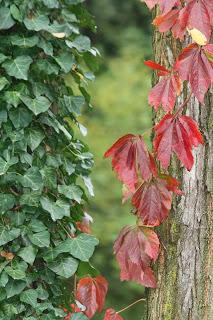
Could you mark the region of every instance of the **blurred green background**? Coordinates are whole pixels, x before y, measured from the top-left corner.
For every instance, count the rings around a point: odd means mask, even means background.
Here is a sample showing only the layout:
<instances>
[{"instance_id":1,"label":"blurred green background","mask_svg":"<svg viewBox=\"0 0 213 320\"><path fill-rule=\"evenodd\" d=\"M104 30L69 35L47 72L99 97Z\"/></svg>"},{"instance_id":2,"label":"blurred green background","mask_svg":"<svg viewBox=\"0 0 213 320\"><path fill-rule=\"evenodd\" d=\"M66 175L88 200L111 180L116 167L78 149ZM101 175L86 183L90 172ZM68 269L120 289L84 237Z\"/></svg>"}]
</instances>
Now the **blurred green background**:
<instances>
[{"instance_id":1,"label":"blurred green background","mask_svg":"<svg viewBox=\"0 0 213 320\"><path fill-rule=\"evenodd\" d=\"M103 159L103 154L115 140L127 133L141 133L151 126L151 109L148 105L147 100L148 91L151 85L151 73L143 64L143 60L151 58L151 16L145 5L138 0L87 0L86 4L90 12L94 16L97 26L97 33L92 36L94 45L100 50L102 58L96 80L90 87L93 109L86 112L82 120L83 124L88 128L88 134L86 140L95 158L95 167L92 175L95 191L95 196L91 201L88 213L94 217L93 233L100 239L101 243L94 256L93 263L109 281L110 289L106 305L118 310L145 295L144 288L132 283L121 283L119 279L119 270L113 255L113 243L122 227L135 222L135 218L131 214L131 208L129 204L121 205L121 183L117 181L115 175L112 171L110 161ZM122 314L126 320L136 320L142 318L144 306L140 304ZM102 319L101 315L97 315L96 319Z\"/></svg>"}]
</instances>

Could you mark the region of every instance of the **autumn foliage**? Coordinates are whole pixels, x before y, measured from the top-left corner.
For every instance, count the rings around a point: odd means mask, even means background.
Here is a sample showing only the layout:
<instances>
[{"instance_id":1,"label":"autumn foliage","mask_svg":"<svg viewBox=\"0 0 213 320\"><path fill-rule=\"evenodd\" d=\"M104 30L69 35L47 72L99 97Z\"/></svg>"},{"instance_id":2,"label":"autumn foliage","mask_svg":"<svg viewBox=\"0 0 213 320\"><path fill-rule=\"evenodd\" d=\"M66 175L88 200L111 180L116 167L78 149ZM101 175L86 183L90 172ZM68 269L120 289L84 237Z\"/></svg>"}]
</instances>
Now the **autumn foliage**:
<instances>
[{"instance_id":1,"label":"autumn foliage","mask_svg":"<svg viewBox=\"0 0 213 320\"><path fill-rule=\"evenodd\" d=\"M127 134L116 141L105 153L105 158L112 158L112 167L123 186L123 203L131 197L132 211L136 218L136 226L124 226L114 244L114 253L120 268L120 279L136 282L146 287L157 288L157 283L151 265L157 260L160 250L160 241L153 228L159 226L168 218L172 205L173 194L179 195L183 194L180 188L180 182L169 174L168 170L172 157L177 157L183 167L190 171L194 165L193 149L203 144L204 139L195 120L186 115L187 105L193 96L203 105L205 95L213 81L213 44L209 43L213 25L213 1L205 0L143 0L151 10L158 4L161 13L154 19L153 24L160 32L171 31L174 37L183 41L186 35L191 35L191 43L186 46L175 59L173 65L164 66L157 62L149 60L143 63L156 72L158 81L150 91L148 101L155 111L162 109L163 116L153 129L154 135L152 150L149 150L144 141L143 135ZM93 278L83 278L77 283L76 298L85 308L84 313L90 320L96 312L101 312L103 308L108 286L106 280L101 276ZM113 309L107 309L103 320L122 320L121 314ZM185 80L192 93L181 103L177 102L178 97L183 95L183 91Z\"/></svg>"}]
</instances>

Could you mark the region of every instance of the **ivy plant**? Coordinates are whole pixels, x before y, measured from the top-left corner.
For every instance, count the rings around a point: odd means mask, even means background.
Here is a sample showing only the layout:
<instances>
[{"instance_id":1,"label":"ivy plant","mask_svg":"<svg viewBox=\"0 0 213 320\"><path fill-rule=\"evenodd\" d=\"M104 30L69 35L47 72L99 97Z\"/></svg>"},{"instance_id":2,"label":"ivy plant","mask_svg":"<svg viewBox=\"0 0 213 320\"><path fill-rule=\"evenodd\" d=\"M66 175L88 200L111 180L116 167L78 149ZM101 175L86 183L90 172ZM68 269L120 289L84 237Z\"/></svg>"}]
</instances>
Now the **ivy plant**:
<instances>
[{"instance_id":1,"label":"ivy plant","mask_svg":"<svg viewBox=\"0 0 213 320\"><path fill-rule=\"evenodd\" d=\"M94 27L93 21L83 5L83 0L0 0L0 130L1 134L0 151L0 296L0 319L9 320L62 319L67 315L64 311L73 301L71 284L67 279L75 278L75 274L89 274L93 269L88 262L99 240L91 235L81 233L77 228L77 224L84 216L84 207L88 196L92 191L89 176L93 163L93 158L86 145L75 136L78 129L80 134L85 134L85 129L77 120L84 105L90 106L90 97L86 90L87 82L94 78L93 73L98 53L91 45L90 39L80 33L83 28ZM68 73L70 78L68 87L66 81Z\"/></svg>"}]
</instances>

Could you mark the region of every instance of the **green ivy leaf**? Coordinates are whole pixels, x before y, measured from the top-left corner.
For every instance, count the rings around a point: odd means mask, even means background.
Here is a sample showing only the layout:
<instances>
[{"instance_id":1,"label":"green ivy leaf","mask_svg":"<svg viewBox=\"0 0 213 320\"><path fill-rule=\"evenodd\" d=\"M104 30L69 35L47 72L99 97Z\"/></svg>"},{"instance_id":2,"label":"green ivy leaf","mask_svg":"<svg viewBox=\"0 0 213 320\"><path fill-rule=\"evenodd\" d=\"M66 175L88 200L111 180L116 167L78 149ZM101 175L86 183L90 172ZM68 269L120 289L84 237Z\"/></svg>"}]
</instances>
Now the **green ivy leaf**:
<instances>
[{"instance_id":1,"label":"green ivy leaf","mask_svg":"<svg viewBox=\"0 0 213 320\"><path fill-rule=\"evenodd\" d=\"M87 261L90 259L94 252L95 246L97 246L99 242L96 238L91 235L85 234L83 233L74 238L67 239L67 245L69 248L69 253L76 258L82 261Z\"/></svg>"},{"instance_id":2,"label":"green ivy leaf","mask_svg":"<svg viewBox=\"0 0 213 320\"><path fill-rule=\"evenodd\" d=\"M53 54L53 47L51 43L42 38L41 38L38 44L36 45L41 48L42 48L46 55L48 55L52 56Z\"/></svg>"},{"instance_id":3,"label":"green ivy leaf","mask_svg":"<svg viewBox=\"0 0 213 320\"><path fill-rule=\"evenodd\" d=\"M30 129L27 131L27 135L26 137L28 146L30 147L33 152L41 143L45 136L43 132L41 130L37 129Z\"/></svg>"},{"instance_id":4,"label":"green ivy leaf","mask_svg":"<svg viewBox=\"0 0 213 320\"><path fill-rule=\"evenodd\" d=\"M70 215L70 208L69 204L66 203L58 200L59 201L54 202L49 199L45 197L42 197L40 201L41 203L42 208L46 211L50 213L52 220L55 221L59 219L61 219L65 216L69 217Z\"/></svg>"},{"instance_id":5,"label":"green ivy leaf","mask_svg":"<svg viewBox=\"0 0 213 320\"><path fill-rule=\"evenodd\" d=\"M65 52L64 54L63 52L60 56L56 57L55 58L56 62L58 63L65 73L66 73L70 72L75 62L75 58L74 57L71 53Z\"/></svg>"},{"instance_id":6,"label":"green ivy leaf","mask_svg":"<svg viewBox=\"0 0 213 320\"><path fill-rule=\"evenodd\" d=\"M20 79L27 80L28 78L28 73L30 65L33 61L29 56L20 56L16 58L16 59L4 62L2 66L3 66L8 74L9 75L16 78L16 79Z\"/></svg>"},{"instance_id":7,"label":"green ivy leaf","mask_svg":"<svg viewBox=\"0 0 213 320\"><path fill-rule=\"evenodd\" d=\"M0 10L0 30L5 30L11 28L15 23L15 22L12 17L9 8L5 7L1 7Z\"/></svg>"},{"instance_id":8,"label":"green ivy leaf","mask_svg":"<svg viewBox=\"0 0 213 320\"><path fill-rule=\"evenodd\" d=\"M6 272L5 271L1 274L0 279L0 287L5 287L9 280L9 278Z\"/></svg>"},{"instance_id":9,"label":"green ivy leaf","mask_svg":"<svg viewBox=\"0 0 213 320\"><path fill-rule=\"evenodd\" d=\"M19 281L11 279L10 279L8 283L5 288L7 296L7 298L10 298L21 293L24 289L26 287L26 283L24 281L20 281L19 279Z\"/></svg>"},{"instance_id":10,"label":"green ivy leaf","mask_svg":"<svg viewBox=\"0 0 213 320\"><path fill-rule=\"evenodd\" d=\"M66 45L67 43L68 47L77 49L80 52L89 51L91 48L91 43L90 39L86 36L85 36L80 35L76 37L74 41L72 41L66 40Z\"/></svg>"},{"instance_id":11,"label":"green ivy leaf","mask_svg":"<svg viewBox=\"0 0 213 320\"><path fill-rule=\"evenodd\" d=\"M0 77L0 91L3 90L6 85L9 84L8 80L4 77Z\"/></svg>"},{"instance_id":12,"label":"green ivy leaf","mask_svg":"<svg viewBox=\"0 0 213 320\"><path fill-rule=\"evenodd\" d=\"M23 128L27 127L32 121L32 113L30 112L25 108L19 107L19 108L11 110L9 113L9 117L13 124L16 129Z\"/></svg>"},{"instance_id":13,"label":"green ivy leaf","mask_svg":"<svg viewBox=\"0 0 213 320\"><path fill-rule=\"evenodd\" d=\"M14 268L10 266L8 266L5 268L5 272L11 277L16 280L21 280L25 278L26 277L25 270L26 272L26 268L22 266L24 265L19 264Z\"/></svg>"},{"instance_id":14,"label":"green ivy leaf","mask_svg":"<svg viewBox=\"0 0 213 320\"><path fill-rule=\"evenodd\" d=\"M29 235L30 240L35 246L42 247L48 247L50 243L50 235L48 231L46 230L47 231L43 231Z\"/></svg>"},{"instance_id":15,"label":"green ivy leaf","mask_svg":"<svg viewBox=\"0 0 213 320\"><path fill-rule=\"evenodd\" d=\"M85 100L83 96L66 96L66 95L62 98L64 99L60 99L60 103L70 112L77 116L79 116L81 113L81 109L85 103Z\"/></svg>"},{"instance_id":16,"label":"green ivy leaf","mask_svg":"<svg viewBox=\"0 0 213 320\"><path fill-rule=\"evenodd\" d=\"M67 258L62 258L49 264L48 265L49 269L56 273L56 274L65 278L69 278L76 272L78 265L78 261L75 259L71 257Z\"/></svg>"},{"instance_id":17,"label":"green ivy leaf","mask_svg":"<svg viewBox=\"0 0 213 320\"><path fill-rule=\"evenodd\" d=\"M37 167L33 167L29 169L28 169L23 177L22 176L21 182L23 186L27 188L31 188L34 191L40 190L43 186L43 181L42 176L38 168Z\"/></svg>"},{"instance_id":18,"label":"green ivy leaf","mask_svg":"<svg viewBox=\"0 0 213 320\"><path fill-rule=\"evenodd\" d=\"M56 0L42 0L45 5L49 8L58 8L59 6L59 2Z\"/></svg>"},{"instance_id":19,"label":"green ivy leaf","mask_svg":"<svg viewBox=\"0 0 213 320\"><path fill-rule=\"evenodd\" d=\"M36 115L37 115L46 111L50 108L51 102L45 97L41 96L34 99L32 99L29 97L23 97L22 95L21 99L26 106Z\"/></svg>"},{"instance_id":20,"label":"green ivy leaf","mask_svg":"<svg viewBox=\"0 0 213 320\"><path fill-rule=\"evenodd\" d=\"M0 225L0 246L5 244L15 239L20 236L21 230L16 228L12 228L11 230L8 230L8 228L4 226Z\"/></svg>"},{"instance_id":21,"label":"green ivy leaf","mask_svg":"<svg viewBox=\"0 0 213 320\"><path fill-rule=\"evenodd\" d=\"M59 69L58 65L57 65L46 60L42 59L43 60L38 60L36 64L36 66L38 69L46 74L51 75L58 75L59 71Z\"/></svg>"},{"instance_id":22,"label":"green ivy leaf","mask_svg":"<svg viewBox=\"0 0 213 320\"><path fill-rule=\"evenodd\" d=\"M16 108L20 102L20 93L16 91L6 91L4 95L4 99L7 103L12 105Z\"/></svg>"},{"instance_id":23,"label":"green ivy leaf","mask_svg":"<svg viewBox=\"0 0 213 320\"><path fill-rule=\"evenodd\" d=\"M94 236L81 233L83 234L81 234L74 238L69 238L64 241L54 248L50 248L46 253L44 257L44 259L48 262L50 262L54 260L59 254L64 253L69 253L74 257L82 261L89 261L94 252L95 246L97 246L99 242Z\"/></svg>"},{"instance_id":24,"label":"green ivy leaf","mask_svg":"<svg viewBox=\"0 0 213 320\"><path fill-rule=\"evenodd\" d=\"M30 290L27 290L21 293L20 297L20 301L21 301L30 305L34 308L36 308L37 304L38 295L37 291L33 289L28 289Z\"/></svg>"},{"instance_id":25,"label":"green ivy leaf","mask_svg":"<svg viewBox=\"0 0 213 320\"><path fill-rule=\"evenodd\" d=\"M18 252L18 256L20 257L26 262L31 265L33 265L34 261L35 261L36 255L38 250L32 246L26 246L28 247L23 248Z\"/></svg>"},{"instance_id":26,"label":"green ivy leaf","mask_svg":"<svg viewBox=\"0 0 213 320\"><path fill-rule=\"evenodd\" d=\"M43 15L38 15L31 18L26 18L24 19L24 23L27 29L30 30L40 31L41 30L47 30L49 25L49 20L47 16Z\"/></svg>"},{"instance_id":27,"label":"green ivy leaf","mask_svg":"<svg viewBox=\"0 0 213 320\"><path fill-rule=\"evenodd\" d=\"M76 202L81 203L82 195L83 197L83 192L79 186L73 184L69 186L65 185L59 185L58 188L59 193L63 194L66 197L71 200L75 200Z\"/></svg>"},{"instance_id":28,"label":"green ivy leaf","mask_svg":"<svg viewBox=\"0 0 213 320\"><path fill-rule=\"evenodd\" d=\"M40 198L41 196L40 192L36 191L34 192L24 193L20 198L20 204L22 205L26 205L34 207L38 207Z\"/></svg>"}]
</instances>

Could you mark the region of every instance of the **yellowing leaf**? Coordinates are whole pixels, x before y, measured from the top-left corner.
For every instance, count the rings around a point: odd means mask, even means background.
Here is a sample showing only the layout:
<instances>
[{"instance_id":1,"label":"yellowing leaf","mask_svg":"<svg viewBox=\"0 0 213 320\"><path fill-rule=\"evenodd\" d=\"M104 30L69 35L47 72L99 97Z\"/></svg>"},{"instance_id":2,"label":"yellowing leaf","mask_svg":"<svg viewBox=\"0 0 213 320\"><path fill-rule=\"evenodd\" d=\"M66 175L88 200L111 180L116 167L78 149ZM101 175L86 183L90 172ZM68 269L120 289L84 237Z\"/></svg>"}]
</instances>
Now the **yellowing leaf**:
<instances>
[{"instance_id":1,"label":"yellowing leaf","mask_svg":"<svg viewBox=\"0 0 213 320\"><path fill-rule=\"evenodd\" d=\"M188 31L192 38L197 44L203 46L201 45L206 45L208 41L207 40L206 36L200 31L199 30L194 28L195 29L188 29Z\"/></svg>"}]
</instances>

